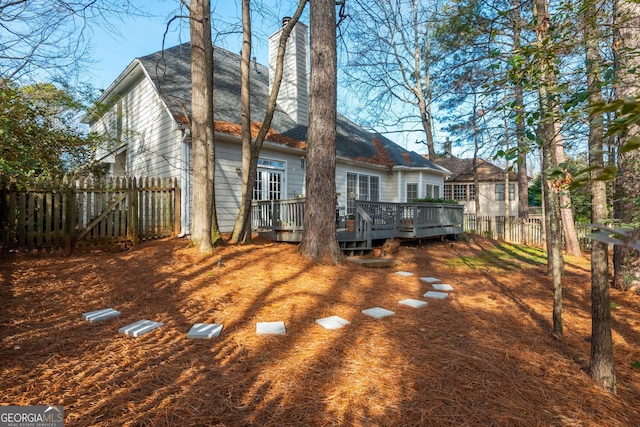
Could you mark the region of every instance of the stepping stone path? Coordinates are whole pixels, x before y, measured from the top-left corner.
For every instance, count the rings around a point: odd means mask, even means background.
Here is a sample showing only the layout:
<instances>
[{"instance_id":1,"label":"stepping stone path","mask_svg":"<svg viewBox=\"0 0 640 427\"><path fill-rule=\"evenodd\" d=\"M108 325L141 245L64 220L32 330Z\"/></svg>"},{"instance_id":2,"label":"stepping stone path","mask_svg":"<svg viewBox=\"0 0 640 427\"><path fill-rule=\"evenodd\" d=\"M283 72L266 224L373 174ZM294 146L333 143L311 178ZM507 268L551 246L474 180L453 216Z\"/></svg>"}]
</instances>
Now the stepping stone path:
<instances>
[{"instance_id":1,"label":"stepping stone path","mask_svg":"<svg viewBox=\"0 0 640 427\"><path fill-rule=\"evenodd\" d=\"M217 337L219 336L223 328L223 324L215 324L196 323L192 327L187 335L187 338L200 339L207 339Z\"/></svg>"},{"instance_id":2,"label":"stepping stone path","mask_svg":"<svg viewBox=\"0 0 640 427\"><path fill-rule=\"evenodd\" d=\"M144 319L130 325L120 328L118 332L134 337L138 337L159 327L164 323L151 321Z\"/></svg>"},{"instance_id":3,"label":"stepping stone path","mask_svg":"<svg viewBox=\"0 0 640 427\"><path fill-rule=\"evenodd\" d=\"M395 274L405 277L413 276L413 273L409 272L401 271L397 271L399 272L395 272Z\"/></svg>"},{"instance_id":4,"label":"stepping stone path","mask_svg":"<svg viewBox=\"0 0 640 427\"><path fill-rule=\"evenodd\" d=\"M277 322L261 322L257 323L256 327L256 331L258 335L265 335L269 334L282 335L286 334L286 330L284 322L279 321Z\"/></svg>"},{"instance_id":5,"label":"stepping stone path","mask_svg":"<svg viewBox=\"0 0 640 427\"><path fill-rule=\"evenodd\" d=\"M316 322L321 326L326 329L332 330L339 329L352 323L338 316L331 316L325 318L317 319Z\"/></svg>"},{"instance_id":6,"label":"stepping stone path","mask_svg":"<svg viewBox=\"0 0 640 427\"><path fill-rule=\"evenodd\" d=\"M195 323L188 333L186 338L199 339L207 339L217 337L222 333L223 324L217 324ZM165 324L144 319L121 328L117 332L134 337L139 337ZM455 290L451 285L440 283L440 279L433 277L420 277L419 280L424 283L431 284L434 291L428 291L422 297L443 300L448 297L448 291ZM275 322L257 322L256 327L256 335L286 335L286 328L283 321ZM90 322L96 322L120 316L120 312L112 308L107 308L99 310L83 313L81 317ZM331 316L325 318L317 319L316 323L326 329L337 330L352 323L338 316ZM361 311L366 315L378 319L395 315L395 312L379 307L374 307ZM398 302L400 304L415 308L419 308L427 306L429 302L416 299L408 298ZM412 272L398 271L393 273L405 277L414 276Z\"/></svg>"},{"instance_id":7,"label":"stepping stone path","mask_svg":"<svg viewBox=\"0 0 640 427\"><path fill-rule=\"evenodd\" d=\"M105 320L116 317L121 315L120 312L112 308L106 308L100 310L89 312L82 314L82 317L86 320L90 322L95 322Z\"/></svg>"},{"instance_id":8,"label":"stepping stone path","mask_svg":"<svg viewBox=\"0 0 640 427\"><path fill-rule=\"evenodd\" d=\"M445 292L429 291L422 295L426 298L438 299L442 300L447 298L449 294Z\"/></svg>"},{"instance_id":9,"label":"stepping stone path","mask_svg":"<svg viewBox=\"0 0 640 427\"><path fill-rule=\"evenodd\" d=\"M396 314L392 311L379 307L376 307L368 309L362 311L363 314L370 316L374 318L379 319L386 317L395 315Z\"/></svg>"},{"instance_id":10,"label":"stepping stone path","mask_svg":"<svg viewBox=\"0 0 640 427\"><path fill-rule=\"evenodd\" d=\"M425 301L414 299L407 299L399 301L399 303L405 305L415 308L420 308L428 305L429 304Z\"/></svg>"}]
</instances>

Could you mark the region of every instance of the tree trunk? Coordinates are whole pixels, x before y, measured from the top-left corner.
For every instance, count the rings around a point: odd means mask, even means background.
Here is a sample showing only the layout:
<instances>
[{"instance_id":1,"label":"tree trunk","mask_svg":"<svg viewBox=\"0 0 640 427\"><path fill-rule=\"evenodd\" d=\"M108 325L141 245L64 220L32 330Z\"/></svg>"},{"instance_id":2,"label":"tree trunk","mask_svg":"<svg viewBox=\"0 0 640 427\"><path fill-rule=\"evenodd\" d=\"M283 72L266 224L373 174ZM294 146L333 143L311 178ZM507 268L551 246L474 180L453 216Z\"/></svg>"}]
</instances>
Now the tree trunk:
<instances>
[{"instance_id":1,"label":"tree trunk","mask_svg":"<svg viewBox=\"0 0 640 427\"><path fill-rule=\"evenodd\" d=\"M575 256L581 256L581 252L576 230L570 195L570 191L564 186L559 189L559 199L561 219L562 229L565 239L566 251L568 255ZM555 159L553 165L555 167L566 161L560 127L559 123L555 123L554 130L554 141Z\"/></svg>"},{"instance_id":2,"label":"tree trunk","mask_svg":"<svg viewBox=\"0 0 640 427\"><path fill-rule=\"evenodd\" d=\"M516 80L514 88L516 127L517 155L517 175L518 197L518 217L522 220L528 219L529 212L528 207L529 202L528 196L527 155L529 151L526 139L526 130L524 114L524 106L523 83ZM522 24L521 11L522 5L519 0L513 0L513 52L519 55L521 46L521 30ZM520 233L525 240L527 237L527 233ZM523 243L526 243L526 239Z\"/></svg>"},{"instance_id":3,"label":"tree trunk","mask_svg":"<svg viewBox=\"0 0 640 427\"><path fill-rule=\"evenodd\" d=\"M336 146L337 72L335 0L313 0L310 7L311 70L310 79L309 122L307 148L307 163L306 184L307 192L303 238L299 248L300 253L313 260L323 263L338 264L342 262L342 256L337 240L335 218L335 190Z\"/></svg>"},{"instance_id":4,"label":"tree trunk","mask_svg":"<svg viewBox=\"0 0 640 427\"><path fill-rule=\"evenodd\" d=\"M415 43L414 42L415 70L419 73L424 72L422 79L418 78L415 88L415 93L418 100L421 121L425 134L428 151L429 160L434 161L436 160L435 148L434 144L431 109L431 96L432 92L430 74L431 57L430 38L430 29L431 21L427 19L425 23L425 28L424 45L419 44L417 35L419 23L419 2L414 0L413 5L413 23ZM423 58L423 62L421 65L421 58Z\"/></svg>"},{"instance_id":5,"label":"tree trunk","mask_svg":"<svg viewBox=\"0 0 640 427\"><path fill-rule=\"evenodd\" d=\"M555 121L554 113L556 110L555 101L549 89L555 87L553 76L553 57L541 55L540 72L540 80L538 84L538 90L541 107L541 120L538 131L542 141L543 165L542 164L543 182L545 189L545 202L548 225L547 236L549 240L547 259L552 278L554 291L553 302L553 332L559 336L563 334L562 315L562 275L564 267L561 248L560 225L560 216L558 196L558 186L548 179L548 171L555 165L554 158L556 154ZM534 16L536 20L536 42L538 49L542 49L549 40L548 32L550 20L547 8L546 0L534 0L533 5Z\"/></svg>"},{"instance_id":6,"label":"tree trunk","mask_svg":"<svg viewBox=\"0 0 640 427\"><path fill-rule=\"evenodd\" d=\"M640 4L625 0L617 0L616 5L616 39L614 43L616 47L616 75L615 92L617 100L637 96L640 91L640 83L637 72L632 72L634 68L640 67L640 59L637 54L640 49ZM636 202L640 191L640 150L636 149L618 156L618 176L616 182L616 202L614 206L614 216L619 227L632 229L631 234L626 240L631 242L640 240L640 229L637 225L640 221L640 205ZM640 252L627 245L615 245L614 250L614 287L625 290L640 287ZM629 128L626 136L620 138L619 146L625 145L629 137L640 134L640 127L637 123Z\"/></svg>"},{"instance_id":7,"label":"tree trunk","mask_svg":"<svg viewBox=\"0 0 640 427\"><path fill-rule=\"evenodd\" d=\"M591 256L591 282L592 318L591 351L589 374L595 383L612 393L616 393L616 381L611 326L611 313L608 274L608 244L597 240L593 238ZM607 216L606 182L596 179L604 167L602 113L595 114L590 111L589 118L590 127L589 140L589 166L597 169L591 171L590 191L591 195L591 223L602 225ZM603 99L601 89L599 74L602 64L598 45L599 41L596 4L591 0L585 0L584 6L585 22L586 61L589 95L589 106L600 103Z\"/></svg>"},{"instance_id":8,"label":"tree trunk","mask_svg":"<svg viewBox=\"0 0 640 427\"><path fill-rule=\"evenodd\" d=\"M252 196L253 191L249 186L249 182L255 182L256 176L256 170L251 171L252 144L251 135L251 119L250 112L251 108L250 85L251 36L251 23L250 0L242 0L243 45L241 55L241 63L240 67L241 75L241 96L240 94L241 108L242 162L243 166L242 177L242 193L238 216L232 234L231 243L251 243L252 235L251 237L250 215Z\"/></svg>"},{"instance_id":9,"label":"tree trunk","mask_svg":"<svg viewBox=\"0 0 640 427\"><path fill-rule=\"evenodd\" d=\"M504 208L504 241L511 241L510 236L510 206L511 200L510 198L509 161L506 155L505 158L505 162L504 183L505 187ZM505 134L504 136L505 152L509 152L509 128L507 119L507 115L503 111L504 129ZM503 103L506 103L506 91L504 94Z\"/></svg>"},{"instance_id":10,"label":"tree trunk","mask_svg":"<svg viewBox=\"0 0 640 427\"><path fill-rule=\"evenodd\" d=\"M283 65L287 41L291 32L305 8L307 0L300 0L297 9L289 21L282 30L277 53L274 80L267 104L264 120L255 140L251 141L251 134L245 136L243 127L243 156L242 179L242 194L241 203L230 241L232 243L251 243L251 224L250 219L253 190L257 174L257 166L261 148L272 121L283 73ZM244 57L244 47L250 44L250 24L244 24L250 21L249 0L243 0L243 59ZM247 110L247 122L250 129L249 109ZM249 64L249 54L247 54L247 68ZM251 83L247 74L247 86ZM250 103L250 97L247 93L248 103ZM245 13L249 14L245 21ZM244 2L247 3L245 12ZM243 61L241 68L245 66Z\"/></svg>"},{"instance_id":11,"label":"tree trunk","mask_svg":"<svg viewBox=\"0 0 640 427\"><path fill-rule=\"evenodd\" d=\"M214 182L215 170L213 107L213 48L211 38L210 5L209 0L193 0L190 4L191 70L192 88L191 124L193 180L192 211L192 245L197 246L202 254L211 252L213 247L212 237L218 232L215 222Z\"/></svg>"},{"instance_id":12,"label":"tree trunk","mask_svg":"<svg viewBox=\"0 0 640 427\"><path fill-rule=\"evenodd\" d=\"M475 208L476 224L478 224L481 209L479 188L478 165L479 139L479 127L477 121L478 114L477 109L477 95L474 89L473 120L474 144L473 160L472 165L472 169L474 181L474 202Z\"/></svg>"}]
</instances>

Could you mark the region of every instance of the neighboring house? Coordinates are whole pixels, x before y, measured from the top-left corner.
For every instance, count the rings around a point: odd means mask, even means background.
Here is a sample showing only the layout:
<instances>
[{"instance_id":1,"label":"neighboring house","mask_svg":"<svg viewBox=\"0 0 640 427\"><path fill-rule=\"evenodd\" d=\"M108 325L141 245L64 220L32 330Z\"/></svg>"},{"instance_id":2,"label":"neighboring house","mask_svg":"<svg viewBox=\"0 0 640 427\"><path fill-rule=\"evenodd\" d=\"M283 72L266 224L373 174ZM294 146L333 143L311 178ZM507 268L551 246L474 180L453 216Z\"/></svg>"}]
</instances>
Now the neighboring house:
<instances>
[{"instance_id":1,"label":"neighboring house","mask_svg":"<svg viewBox=\"0 0 640 427\"><path fill-rule=\"evenodd\" d=\"M509 211L510 216L518 216L518 195L517 174L509 171L508 195L505 189L505 173L501 168L483 159L476 159L476 168L478 180L478 189L476 189L474 175L474 159L462 159L452 156L445 147L445 154L438 157L434 162L452 172L445 182L443 197L447 199L454 199L464 206L464 214L476 214L476 196L479 200L480 210L477 214L481 216L505 216L505 203L508 196Z\"/></svg>"},{"instance_id":2,"label":"neighboring house","mask_svg":"<svg viewBox=\"0 0 640 427\"><path fill-rule=\"evenodd\" d=\"M82 119L94 131L110 134L113 144L100 150L99 160L105 163L107 172L119 176L176 177L180 183L183 195L191 195L191 144L188 124L191 106L190 47L187 43L134 60L102 95L96 108ZM370 133L343 116L337 115L337 151L336 184L337 202L343 213L354 214L355 200L403 202L443 191L444 177L450 172L413 152L407 151L381 135ZM307 26L298 22L291 35L285 60L285 72L271 129L261 151L254 200L284 199L305 196L305 163L308 122L308 57ZM241 194L240 79L240 57L216 46L214 53L214 110L216 137L216 166L215 183L217 215L221 232L231 232L237 215ZM269 78L276 65L268 68L254 62L251 66L251 116L254 121L263 121L270 87ZM190 210L190 197L182 196L182 234L189 234ZM280 30L270 38L270 57L275 58L280 34Z\"/></svg>"}]
</instances>

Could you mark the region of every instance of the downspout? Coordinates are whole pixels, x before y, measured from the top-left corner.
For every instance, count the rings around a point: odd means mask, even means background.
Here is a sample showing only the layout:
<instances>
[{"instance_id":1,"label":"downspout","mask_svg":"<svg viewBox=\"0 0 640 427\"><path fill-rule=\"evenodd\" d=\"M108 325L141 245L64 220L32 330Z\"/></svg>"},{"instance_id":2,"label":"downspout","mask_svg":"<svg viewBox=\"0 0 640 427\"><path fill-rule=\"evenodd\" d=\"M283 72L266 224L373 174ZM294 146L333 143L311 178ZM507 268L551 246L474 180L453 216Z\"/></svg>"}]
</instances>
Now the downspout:
<instances>
[{"instance_id":1,"label":"downspout","mask_svg":"<svg viewBox=\"0 0 640 427\"><path fill-rule=\"evenodd\" d=\"M177 237L182 238L190 234L191 216L191 149L190 132L189 128L184 128L182 132L181 143L181 158L182 158L180 171L181 201L181 232Z\"/></svg>"}]
</instances>

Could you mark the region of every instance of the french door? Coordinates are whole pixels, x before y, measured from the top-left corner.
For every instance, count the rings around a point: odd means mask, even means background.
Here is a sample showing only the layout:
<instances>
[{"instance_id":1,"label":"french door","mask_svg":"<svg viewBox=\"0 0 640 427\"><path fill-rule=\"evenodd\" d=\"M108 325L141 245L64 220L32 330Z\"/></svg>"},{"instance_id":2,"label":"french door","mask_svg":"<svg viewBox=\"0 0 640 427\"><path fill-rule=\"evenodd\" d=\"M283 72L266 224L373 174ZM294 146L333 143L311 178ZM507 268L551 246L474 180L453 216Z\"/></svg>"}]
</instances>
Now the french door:
<instances>
[{"instance_id":1,"label":"french door","mask_svg":"<svg viewBox=\"0 0 640 427\"><path fill-rule=\"evenodd\" d=\"M253 196L253 200L277 200L282 198L283 191L284 175L283 171L279 170L267 169L259 168L257 172L257 176L254 187Z\"/></svg>"}]
</instances>

